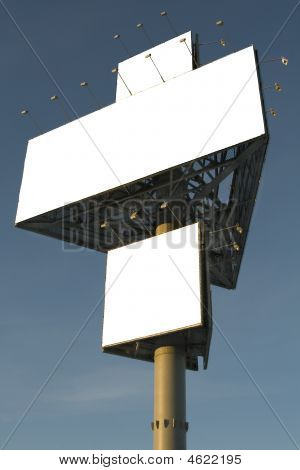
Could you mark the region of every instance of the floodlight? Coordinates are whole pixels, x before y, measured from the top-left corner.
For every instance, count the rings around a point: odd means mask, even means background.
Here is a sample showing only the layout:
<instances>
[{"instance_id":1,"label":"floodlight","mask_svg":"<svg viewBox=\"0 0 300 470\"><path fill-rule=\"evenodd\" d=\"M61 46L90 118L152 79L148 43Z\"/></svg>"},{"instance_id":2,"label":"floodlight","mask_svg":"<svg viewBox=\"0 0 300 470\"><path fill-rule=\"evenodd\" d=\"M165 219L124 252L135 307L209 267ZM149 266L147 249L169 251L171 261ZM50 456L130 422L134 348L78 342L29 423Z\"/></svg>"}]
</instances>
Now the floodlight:
<instances>
[{"instance_id":1,"label":"floodlight","mask_svg":"<svg viewBox=\"0 0 300 470\"><path fill-rule=\"evenodd\" d=\"M220 43L221 46L225 47L226 45L226 43L224 39L220 39L219 43Z\"/></svg>"},{"instance_id":2,"label":"floodlight","mask_svg":"<svg viewBox=\"0 0 300 470\"><path fill-rule=\"evenodd\" d=\"M274 108L270 108L269 111L272 116L273 117L277 117L277 113L278 114L276 110Z\"/></svg>"},{"instance_id":3,"label":"floodlight","mask_svg":"<svg viewBox=\"0 0 300 470\"><path fill-rule=\"evenodd\" d=\"M152 47L154 46L153 42L151 38L145 28L143 23L139 23L136 25L137 29L142 30L147 39L150 43Z\"/></svg>"},{"instance_id":4,"label":"floodlight","mask_svg":"<svg viewBox=\"0 0 300 470\"><path fill-rule=\"evenodd\" d=\"M224 21L222 20L217 20L216 23L217 26L223 26L224 25Z\"/></svg>"},{"instance_id":5,"label":"floodlight","mask_svg":"<svg viewBox=\"0 0 300 470\"><path fill-rule=\"evenodd\" d=\"M244 233L243 232L243 229L238 223L235 228L236 228L236 231L240 234Z\"/></svg>"},{"instance_id":6,"label":"floodlight","mask_svg":"<svg viewBox=\"0 0 300 470\"><path fill-rule=\"evenodd\" d=\"M123 40L122 39L120 34L118 33L117 33L113 35L113 39L116 40L118 39L120 44L121 44L124 49L130 58L130 52L127 46Z\"/></svg>"},{"instance_id":7,"label":"floodlight","mask_svg":"<svg viewBox=\"0 0 300 470\"><path fill-rule=\"evenodd\" d=\"M145 55L145 58L150 58L150 59L158 73L162 81L165 82L165 81L161 73L153 59L151 53L147 53L149 54Z\"/></svg>"},{"instance_id":8,"label":"floodlight","mask_svg":"<svg viewBox=\"0 0 300 470\"><path fill-rule=\"evenodd\" d=\"M103 229L108 227L108 223L106 221L100 224L100 228L102 228Z\"/></svg>"},{"instance_id":9,"label":"floodlight","mask_svg":"<svg viewBox=\"0 0 300 470\"><path fill-rule=\"evenodd\" d=\"M280 57L274 58L273 58L261 61L263 62L261 63L266 63L270 62L281 61L282 64L286 66L288 65L288 58L283 56Z\"/></svg>"},{"instance_id":10,"label":"floodlight","mask_svg":"<svg viewBox=\"0 0 300 470\"><path fill-rule=\"evenodd\" d=\"M161 17L165 17L167 21L172 32L176 35L178 35L177 31L176 30L167 13L167 11L161 11L160 14Z\"/></svg>"},{"instance_id":11,"label":"floodlight","mask_svg":"<svg viewBox=\"0 0 300 470\"><path fill-rule=\"evenodd\" d=\"M274 85L275 91L279 92L282 91L282 88L280 84L279 83L275 83Z\"/></svg>"},{"instance_id":12,"label":"floodlight","mask_svg":"<svg viewBox=\"0 0 300 470\"><path fill-rule=\"evenodd\" d=\"M165 201L161 204L160 208L163 209L164 209L168 206L168 202L166 201Z\"/></svg>"},{"instance_id":13,"label":"floodlight","mask_svg":"<svg viewBox=\"0 0 300 470\"><path fill-rule=\"evenodd\" d=\"M82 81L81 83L80 81L80 86L83 87L88 86L88 82L84 81Z\"/></svg>"},{"instance_id":14,"label":"floodlight","mask_svg":"<svg viewBox=\"0 0 300 470\"><path fill-rule=\"evenodd\" d=\"M138 212L136 211L132 212L130 215L130 219L133 220L137 219L138 217Z\"/></svg>"},{"instance_id":15,"label":"floodlight","mask_svg":"<svg viewBox=\"0 0 300 470\"><path fill-rule=\"evenodd\" d=\"M238 251L236 252L240 251L240 247L235 241L232 245L235 251Z\"/></svg>"},{"instance_id":16,"label":"floodlight","mask_svg":"<svg viewBox=\"0 0 300 470\"><path fill-rule=\"evenodd\" d=\"M40 134L43 134L43 132L38 122L37 121L27 109L24 109L20 111L20 115L23 116L24 116L28 115L33 124L36 128Z\"/></svg>"},{"instance_id":17,"label":"floodlight","mask_svg":"<svg viewBox=\"0 0 300 470\"><path fill-rule=\"evenodd\" d=\"M54 95L49 98L51 99L49 100L54 101L58 99L58 96L56 95Z\"/></svg>"},{"instance_id":18,"label":"floodlight","mask_svg":"<svg viewBox=\"0 0 300 470\"><path fill-rule=\"evenodd\" d=\"M179 42L181 43L186 42L186 38L181 38Z\"/></svg>"},{"instance_id":19,"label":"floodlight","mask_svg":"<svg viewBox=\"0 0 300 470\"><path fill-rule=\"evenodd\" d=\"M112 70L112 73L117 73L120 78L125 86L130 95L132 95L132 93L128 86L127 85L124 79L120 73L118 68L116 67L115 66Z\"/></svg>"},{"instance_id":20,"label":"floodlight","mask_svg":"<svg viewBox=\"0 0 300 470\"><path fill-rule=\"evenodd\" d=\"M265 88L264 86L264 89L268 89L272 88L273 89L277 92L281 92L282 90L282 86L277 82L274 83L274 84L266 86Z\"/></svg>"}]
</instances>

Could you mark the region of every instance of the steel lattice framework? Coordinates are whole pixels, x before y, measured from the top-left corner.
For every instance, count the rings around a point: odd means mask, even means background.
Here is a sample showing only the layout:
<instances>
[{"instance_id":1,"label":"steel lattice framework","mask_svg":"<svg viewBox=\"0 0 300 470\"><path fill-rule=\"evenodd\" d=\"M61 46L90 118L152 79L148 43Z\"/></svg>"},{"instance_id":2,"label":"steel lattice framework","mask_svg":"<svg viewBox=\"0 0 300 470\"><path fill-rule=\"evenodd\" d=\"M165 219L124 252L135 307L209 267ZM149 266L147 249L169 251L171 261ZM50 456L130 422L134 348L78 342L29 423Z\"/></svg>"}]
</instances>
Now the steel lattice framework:
<instances>
[{"instance_id":1,"label":"steel lattice framework","mask_svg":"<svg viewBox=\"0 0 300 470\"><path fill-rule=\"evenodd\" d=\"M19 227L92 249L104 252L154 235L156 227L164 212L169 214L179 226L203 220L210 236L208 246L211 282L216 285L230 289L235 288L256 196L269 136L265 135L222 151L200 158L181 166L143 179L105 194L83 200L19 223ZM242 233L236 231L237 226L241 227Z\"/></svg>"},{"instance_id":2,"label":"steel lattice framework","mask_svg":"<svg viewBox=\"0 0 300 470\"><path fill-rule=\"evenodd\" d=\"M160 172L100 194L87 198L18 223L18 227L101 252L105 252L155 235L156 227L163 221L172 221L173 225L179 227L200 221L205 230L206 247L204 264L208 261L210 281L214 285L230 289L236 288L237 281L268 143L267 123L265 118L266 133L262 136L193 160L176 167ZM198 370L197 356L203 356L205 368L207 364L212 325L211 318L204 318L204 328L198 328L125 344L111 349L112 353L149 361L153 361L153 351L162 344L186 345L186 368ZM193 61L198 64L197 36L193 48ZM266 116L262 94L258 61L256 56L257 68L264 116Z\"/></svg>"}]
</instances>

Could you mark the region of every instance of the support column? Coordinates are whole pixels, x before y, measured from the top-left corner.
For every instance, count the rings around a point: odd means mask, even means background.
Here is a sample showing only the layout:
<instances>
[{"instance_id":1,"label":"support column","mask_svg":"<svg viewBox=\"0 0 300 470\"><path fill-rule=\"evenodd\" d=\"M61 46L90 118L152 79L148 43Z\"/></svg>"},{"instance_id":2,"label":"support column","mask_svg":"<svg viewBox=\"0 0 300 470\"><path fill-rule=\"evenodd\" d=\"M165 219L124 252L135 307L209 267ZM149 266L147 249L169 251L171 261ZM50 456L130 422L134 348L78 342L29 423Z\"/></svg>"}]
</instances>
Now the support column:
<instances>
[{"instance_id":1,"label":"support column","mask_svg":"<svg viewBox=\"0 0 300 470\"><path fill-rule=\"evenodd\" d=\"M186 434L187 430L186 415L186 388L185 379L186 361L185 352L182 347L171 345L165 345L157 348L154 353L154 420L152 424L153 434L153 448L156 450L186 450ZM160 235L173 229L175 225L170 222L165 222L158 225L156 229L156 235Z\"/></svg>"},{"instance_id":2,"label":"support column","mask_svg":"<svg viewBox=\"0 0 300 470\"><path fill-rule=\"evenodd\" d=\"M187 429L186 418L186 396L185 375L186 361L184 351L175 346L163 346L156 349L154 356L154 411L153 434L154 450L182 450L186 449L186 433Z\"/></svg>"}]
</instances>

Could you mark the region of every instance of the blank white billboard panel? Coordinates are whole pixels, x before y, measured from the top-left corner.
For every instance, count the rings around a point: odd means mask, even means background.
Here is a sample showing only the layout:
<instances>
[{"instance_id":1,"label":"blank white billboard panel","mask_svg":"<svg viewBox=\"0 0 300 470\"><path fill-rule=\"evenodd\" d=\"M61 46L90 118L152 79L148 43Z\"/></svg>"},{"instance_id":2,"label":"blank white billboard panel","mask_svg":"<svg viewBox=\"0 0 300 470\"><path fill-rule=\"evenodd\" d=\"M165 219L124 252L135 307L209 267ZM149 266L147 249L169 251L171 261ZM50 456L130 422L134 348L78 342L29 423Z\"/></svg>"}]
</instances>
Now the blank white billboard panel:
<instances>
[{"instance_id":1,"label":"blank white billboard panel","mask_svg":"<svg viewBox=\"0 0 300 470\"><path fill-rule=\"evenodd\" d=\"M130 97L130 93L135 94L154 86L161 84L162 80L167 81L175 77L192 70L193 69L192 48L192 41L191 32L187 32L162 44L158 45L118 64L118 69L120 74L117 79L116 101ZM185 42L180 41L185 38ZM148 55L151 54L151 59Z\"/></svg>"},{"instance_id":2,"label":"blank white billboard panel","mask_svg":"<svg viewBox=\"0 0 300 470\"><path fill-rule=\"evenodd\" d=\"M106 191L167 169L259 136L265 133L264 122L253 46L160 84L65 125L29 141L24 170L16 222L22 221L65 205Z\"/></svg>"},{"instance_id":3,"label":"blank white billboard panel","mask_svg":"<svg viewBox=\"0 0 300 470\"><path fill-rule=\"evenodd\" d=\"M200 283L198 224L194 224L152 238L110 251L107 256L106 288L102 347L105 347L195 326L201 326Z\"/></svg>"}]
</instances>

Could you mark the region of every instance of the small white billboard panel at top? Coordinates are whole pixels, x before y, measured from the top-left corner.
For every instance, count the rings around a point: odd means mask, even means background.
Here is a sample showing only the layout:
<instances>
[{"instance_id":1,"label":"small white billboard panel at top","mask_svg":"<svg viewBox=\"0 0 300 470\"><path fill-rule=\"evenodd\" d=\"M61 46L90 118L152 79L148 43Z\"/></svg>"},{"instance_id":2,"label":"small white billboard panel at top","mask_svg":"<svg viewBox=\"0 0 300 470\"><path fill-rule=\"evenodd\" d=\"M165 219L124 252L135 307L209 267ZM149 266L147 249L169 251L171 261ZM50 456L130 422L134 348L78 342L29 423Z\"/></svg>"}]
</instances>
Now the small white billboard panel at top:
<instances>
[{"instance_id":1,"label":"small white billboard panel at top","mask_svg":"<svg viewBox=\"0 0 300 470\"><path fill-rule=\"evenodd\" d=\"M106 287L102 347L106 347L201 325L202 319L201 307L199 242L198 237L198 224L194 224L152 238L110 251L107 256Z\"/></svg>"},{"instance_id":2,"label":"small white billboard panel at top","mask_svg":"<svg viewBox=\"0 0 300 470\"><path fill-rule=\"evenodd\" d=\"M193 69L192 46L192 36L190 31L141 53L118 64L119 73L117 81L116 101L123 99L157 85L161 84L163 80L167 81Z\"/></svg>"},{"instance_id":3,"label":"small white billboard panel at top","mask_svg":"<svg viewBox=\"0 0 300 470\"><path fill-rule=\"evenodd\" d=\"M74 121L29 141L20 195L16 223L72 203L109 190L231 146L265 134L265 130L254 49L249 47L207 65L181 75Z\"/></svg>"}]
</instances>

